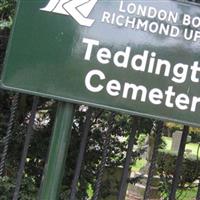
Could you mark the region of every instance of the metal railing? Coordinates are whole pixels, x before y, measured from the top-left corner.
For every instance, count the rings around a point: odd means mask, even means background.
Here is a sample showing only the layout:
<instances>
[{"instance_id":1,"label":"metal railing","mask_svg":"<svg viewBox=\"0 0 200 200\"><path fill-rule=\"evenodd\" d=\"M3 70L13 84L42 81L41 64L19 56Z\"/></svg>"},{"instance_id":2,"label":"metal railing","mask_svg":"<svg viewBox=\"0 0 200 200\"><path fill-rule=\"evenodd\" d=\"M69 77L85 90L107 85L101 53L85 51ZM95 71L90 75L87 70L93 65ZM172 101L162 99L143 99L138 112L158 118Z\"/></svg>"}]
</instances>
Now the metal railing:
<instances>
[{"instance_id":1,"label":"metal railing","mask_svg":"<svg viewBox=\"0 0 200 200\"><path fill-rule=\"evenodd\" d=\"M79 148L79 152L74 170L74 175L72 179L71 190L69 197L70 200L77 199L77 188L79 184L79 178L81 175L81 169L84 168L84 159L86 152L86 147L89 140L88 134L92 124L93 110L93 108L89 108L84 117L86 118L84 125ZM17 200L19 198L20 188L22 184L25 166L28 156L28 150L31 142L31 138L34 137L33 132L34 120L37 113L39 97L34 97L33 99L32 108L30 113L28 125L25 137L24 146L22 152L16 179L15 188L13 192L13 200ZM123 169L121 176L121 180L119 184L118 193L116 193L116 199L121 200L125 199L126 190L130 174L129 173L130 165L131 161L134 157L133 151L133 147L136 142L136 135L138 134L139 124L141 118L137 117L132 117L132 130L129 135L129 139ZM115 113L111 113L107 125L108 125L107 130L102 131L103 137L102 156L101 161L99 164L96 180L94 187L93 200L101 199L100 196L104 171L110 154L109 149L111 133L115 127ZM3 139L3 148L1 154L0 175L4 177L6 160L9 149L9 143L11 139L13 130L15 117L19 109L18 102L21 94L16 94L11 98L12 102L10 114L10 119L8 123L6 136ZM143 200L151 199L149 197L152 180L156 169L156 161L162 133L163 122L159 121L154 121L152 131L155 135L155 139L154 148L145 188ZM179 183L181 174L181 167L184 156L185 147L189 128L188 126L184 126L180 145L177 158L172 182L171 183L171 188L168 199L171 200L176 200L176 192L179 187ZM50 193L51 199L57 199L57 190L58 192L62 181L62 169L55 169L56 173L52 176L48 170L46 172L48 175L46 180L47 189L49 184L53 184L56 191L49 191ZM51 166L51 162L55 162L54 158L59 156L63 163L65 161L67 152L64 146L62 152L57 152L56 146L62 145L62 138L60 141L53 138L51 143L55 143L53 148L54 153L48 164ZM65 126L65 121L61 121L62 117L60 115L59 120L55 124L54 129L58 129L61 127ZM198 185L198 189L196 199L200 199L200 185ZM48 199L44 194L40 194L40 199ZM65 109L61 107L60 109ZM59 115L58 111L57 115Z\"/></svg>"}]
</instances>

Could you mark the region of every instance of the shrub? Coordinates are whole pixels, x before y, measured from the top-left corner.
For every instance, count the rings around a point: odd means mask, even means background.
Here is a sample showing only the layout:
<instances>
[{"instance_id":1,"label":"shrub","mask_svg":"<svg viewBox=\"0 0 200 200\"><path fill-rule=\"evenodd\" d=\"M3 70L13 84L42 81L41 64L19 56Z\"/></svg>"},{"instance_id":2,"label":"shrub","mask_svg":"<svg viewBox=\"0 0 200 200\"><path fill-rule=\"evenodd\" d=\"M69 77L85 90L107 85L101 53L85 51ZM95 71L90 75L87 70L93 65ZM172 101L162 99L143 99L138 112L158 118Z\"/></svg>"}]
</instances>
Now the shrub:
<instances>
[{"instance_id":1,"label":"shrub","mask_svg":"<svg viewBox=\"0 0 200 200\"><path fill-rule=\"evenodd\" d=\"M171 189L171 184L175 168L177 157L177 155L171 152L159 152L157 162L157 171L161 178L160 187L161 192L166 193L164 194L169 193L170 187ZM194 187L194 181L198 179L200 176L200 160L197 160L196 157L192 156L188 156L184 158L181 170L180 181L178 188L182 190L189 189Z\"/></svg>"}]
</instances>

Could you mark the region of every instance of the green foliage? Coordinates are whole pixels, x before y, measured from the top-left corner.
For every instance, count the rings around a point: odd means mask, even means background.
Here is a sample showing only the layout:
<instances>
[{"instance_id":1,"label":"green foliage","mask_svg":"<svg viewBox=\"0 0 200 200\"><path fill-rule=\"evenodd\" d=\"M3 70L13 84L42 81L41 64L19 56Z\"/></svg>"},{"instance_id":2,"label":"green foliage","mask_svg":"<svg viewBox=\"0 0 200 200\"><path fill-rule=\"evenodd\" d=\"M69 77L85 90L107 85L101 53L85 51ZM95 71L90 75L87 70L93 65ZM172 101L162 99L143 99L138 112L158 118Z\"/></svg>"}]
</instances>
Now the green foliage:
<instances>
[{"instance_id":1,"label":"green foliage","mask_svg":"<svg viewBox=\"0 0 200 200\"><path fill-rule=\"evenodd\" d=\"M172 133L176 131L177 130L181 130L183 129L183 125L175 123L176 122L166 122L165 125L170 131ZM189 134L193 135L193 137L198 139L193 142L200 142L199 138L200 139L198 136L194 136L195 135L197 134L198 135L200 134L200 128L194 127L190 127L189 130Z\"/></svg>"},{"instance_id":2,"label":"green foliage","mask_svg":"<svg viewBox=\"0 0 200 200\"><path fill-rule=\"evenodd\" d=\"M98 173L99 164L101 161L103 148L104 134L109 126L113 126L112 130L109 134L111 135L110 143L108 151L109 153L106 165L107 167L114 168L123 165L127 144L127 136L130 134L132 126L132 117L126 115L116 114L113 125L108 123L110 114L110 112L105 112L98 109L93 109L93 112L91 120L92 122L89 134L88 144L87 145L84 163L83 163L81 175L79 181L77 199L90 198L94 190L95 181ZM43 172L44 166L47 156L53 121L55 115L56 105L54 102L45 99L41 99L38 107L36 124L34 127L34 132L30 146L28 156L26 162L25 174L23 180L21 191L22 200L34 197L40 186L41 177ZM4 184L9 184L9 191L4 193L4 194L8 200L13 193L13 189L15 182L16 174L19 165L24 139L27 129L27 121L31 107L32 98L28 96L21 96L20 101L20 108L24 107L22 113L18 112L16 123L11 140L9 151L7 156L5 174L7 174L8 180L4 181ZM60 199L66 199L69 195L72 177L73 178L76 161L83 132L86 118L86 113L80 110L78 105L76 109L72 131L71 145L70 146L64 178L62 188L60 195ZM9 118L9 109L4 111L2 116L7 115ZM47 124L42 123L47 119L49 119ZM1 132L0 134L0 138L4 138ZM106 192L102 191L102 196ZM5 187L1 189L4 191Z\"/></svg>"},{"instance_id":3,"label":"green foliage","mask_svg":"<svg viewBox=\"0 0 200 200\"><path fill-rule=\"evenodd\" d=\"M144 159L138 159L132 166L131 170L135 172L139 172L146 164L148 162Z\"/></svg>"},{"instance_id":4,"label":"green foliage","mask_svg":"<svg viewBox=\"0 0 200 200\"><path fill-rule=\"evenodd\" d=\"M192 156L196 156L197 158L199 144L195 143L187 143L185 149L185 155L188 154ZM164 149L162 150L166 151L170 151L171 150L172 142L172 138L170 137L162 137L164 143L166 144ZM200 155L198 155L199 157L200 159Z\"/></svg>"},{"instance_id":5,"label":"green foliage","mask_svg":"<svg viewBox=\"0 0 200 200\"><path fill-rule=\"evenodd\" d=\"M0 5L0 29L2 30L6 28L11 28L13 21L14 12L15 12L16 1L12 0L1 0Z\"/></svg>"},{"instance_id":6,"label":"green foliage","mask_svg":"<svg viewBox=\"0 0 200 200\"><path fill-rule=\"evenodd\" d=\"M142 133L143 134L140 134L137 140L137 145L140 147L142 147L144 144L147 137L147 135Z\"/></svg>"},{"instance_id":7,"label":"green foliage","mask_svg":"<svg viewBox=\"0 0 200 200\"><path fill-rule=\"evenodd\" d=\"M161 178L160 190L165 196L168 195L171 187L171 180L172 180L175 168L176 161L177 159L177 155L170 152L159 152L159 153L157 161L157 169L159 174ZM184 158L182 167L181 172L180 182L178 188L179 186L179 191L185 191L185 192L190 189L194 188L194 181L198 179L200 176L200 161L195 158L197 157L188 156ZM182 195L181 192L179 192L180 199L182 199Z\"/></svg>"},{"instance_id":8,"label":"green foliage","mask_svg":"<svg viewBox=\"0 0 200 200\"><path fill-rule=\"evenodd\" d=\"M95 181L98 173L99 165L101 161L102 154L103 150L103 144L105 133L108 127L112 125L108 123L110 115L110 112L104 112L98 109L94 109L92 117L92 124L90 129L88 142L85 157L84 164L79 181L78 196L78 200L84 197L89 198L89 197L94 189ZM131 116L116 114L115 119L112 130L109 134L110 134L110 144L108 149L109 155L106 165L107 167L114 168L123 165L124 160L125 156L124 152L126 151L127 143L127 139L123 140L121 139L127 137L131 130ZM85 121L85 113L80 111L77 109L75 114L74 126L72 132L72 139L67 163L68 173L66 173L64 182L66 185L70 185L70 181L72 178L76 162L77 152L78 148L74 148L75 146L79 148L81 136L83 132ZM102 195L105 194L102 190Z\"/></svg>"},{"instance_id":9,"label":"green foliage","mask_svg":"<svg viewBox=\"0 0 200 200\"><path fill-rule=\"evenodd\" d=\"M190 136L191 134L191 142L195 143L199 143L200 141L200 134L197 134L197 132L191 132ZM198 131L198 133L199 133L199 132Z\"/></svg>"},{"instance_id":10,"label":"green foliage","mask_svg":"<svg viewBox=\"0 0 200 200\"><path fill-rule=\"evenodd\" d=\"M16 1L14 0L1 0L0 3L0 72L1 72L3 60L4 60L5 52L8 40L10 29L13 23L13 18L15 11Z\"/></svg>"},{"instance_id":11,"label":"green foliage","mask_svg":"<svg viewBox=\"0 0 200 200\"><path fill-rule=\"evenodd\" d=\"M29 177L25 176L23 180L19 197L19 199L24 200L34 200L36 199L37 189L35 185L34 177ZM13 191L15 186L14 184L14 180L11 178L7 176L2 176L4 177L0 177L0 191L1 197L0 195L0 200L3 200L12 199Z\"/></svg>"},{"instance_id":12,"label":"green foliage","mask_svg":"<svg viewBox=\"0 0 200 200\"><path fill-rule=\"evenodd\" d=\"M0 190L1 198L2 200L5 199L11 199L12 195L11 197L12 190L13 192L14 184L12 182L11 178L10 178L6 176L2 176L4 177L0 177Z\"/></svg>"}]
</instances>

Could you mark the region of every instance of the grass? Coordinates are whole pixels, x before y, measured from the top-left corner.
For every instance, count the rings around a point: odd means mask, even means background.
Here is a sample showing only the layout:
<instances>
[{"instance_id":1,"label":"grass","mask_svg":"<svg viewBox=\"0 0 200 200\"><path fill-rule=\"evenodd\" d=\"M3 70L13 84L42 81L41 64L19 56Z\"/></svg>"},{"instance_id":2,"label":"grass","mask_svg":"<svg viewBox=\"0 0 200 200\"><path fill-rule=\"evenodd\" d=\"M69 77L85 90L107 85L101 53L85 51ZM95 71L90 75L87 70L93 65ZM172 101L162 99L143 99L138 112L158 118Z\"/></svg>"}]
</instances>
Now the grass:
<instances>
[{"instance_id":1,"label":"grass","mask_svg":"<svg viewBox=\"0 0 200 200\"><path fill-rule=\"evenodd\" d=\"M144 159L138 159L132 167L132 171L137 172L143 167L144 167L147 161Z\"/></svg>"},{"instance_id":2,"label":"grass","mask_svg":"<svg viewBox=\"0 0 200 200\"><path fill-rule=\"evenodd\" d=\"M182 190L178 190L176 194L177 198L177 200L194 200L196 198L197 188L191 188L193 189ZM190 155L197 157L197 153L198 147L199 145L195 143L190 143L186 144L186 150L190 150ZM132 167L132 171L136 172L140 171L141 168L145 166L146 162L146 160L144 159L138 159L134 165ZM172 142L172 138L168 137L163 137L164 142L165 140L166 145L164 150L162 151L169 151L171 150ZM199 157L200 159L200 154Z\"/></svg>"},{"instance_id":3,"label":"grass","mask_svg":"<svg viewBox=\"0 0 200 200\"><path fill-rule=\"evenodd\" d=\"M188 143L187 145L186 143L186 148L184 149L189 150L190 150L192 155L197 156L197 152L198 148L199 145L196 143ZM163 137L164 142L165 140L166 145L165 150L170 151L171 149L172 142L172 138L168 137ZM200 159L200 154L199 157Z\"/></svg>"},{"instance_id":4,"label":"grass","mask_svg":"<svg viewBox=\"0 0 200 200\"><path fill-rule=\"evenodd\" d=\"M192 151L192 154L197 155L197 150L199 145L194 143L190 143L186 145L186 150L189 149Z\"/></svg>"},{"instance_id":5,"label":"grass","mask_svg":"<svg viewBox=\"0 0 200 200\"><path fill-rule=\"evenodd\" d=\"M163 139L166 144L166 145L165 149L168 150L172 149L171 148L172 143L172 139L169 137L164 137L161 139Z\"/></svg>"},{"instance_id":6,"label":"grass","mask_svg":"<svg viewBox=\"0 0 200 200\"><path fill-rule=\"evenodd\" d=\"M188 143L187 145L186 143L186 148L184 149L189 150L190 150L190 155L197 157L195 156L197 156L198 144L194 143ZM138 172L141 168L145 166L146 162L146 160L144 159L138 159L134 164L132 167L132 171ZM166 144L166 146L164 150L162 151L170 151L171 149L172 142L172 138L170 137L163 137L163 139ZM200 154L199 157L200 159Z\"/></svg>"},{"instance_id":7,"label":"grass","mask_svg":"<svg viewBox=\"0 0 200 200\"><path fill-rule=\"evenodd\" d=\"M176 195L176 200L194 200L196 199L197 189L198 188L191 188L193 189L181 190L177 190ZM168 196L167 194L163 194L163 198L167 198Z\"/></svg>"},{"instance_id":8,"label":"grass","mask_svg":"<svg viewBox=\"0 0 200 200\"><path fill-rule=\"evenodd\" d=\"M197 189L198 188L191 188L193 189L182 190L178 190L176 194L176 196L177 198L180 194L180 197L176 199L179 200L192 200L196 199Z\"/></svg>"}]
</instances>

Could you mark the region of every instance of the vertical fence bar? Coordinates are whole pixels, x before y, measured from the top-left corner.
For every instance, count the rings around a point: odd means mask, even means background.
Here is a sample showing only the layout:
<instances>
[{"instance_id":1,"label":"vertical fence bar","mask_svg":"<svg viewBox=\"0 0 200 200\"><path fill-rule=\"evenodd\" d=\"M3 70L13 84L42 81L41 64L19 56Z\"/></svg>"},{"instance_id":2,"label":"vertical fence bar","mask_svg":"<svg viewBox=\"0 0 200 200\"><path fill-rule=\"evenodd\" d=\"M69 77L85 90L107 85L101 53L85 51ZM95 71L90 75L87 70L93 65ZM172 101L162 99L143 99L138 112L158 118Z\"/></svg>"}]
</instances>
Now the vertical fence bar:
<instances>
[{"instance_id":1,"label":"vertical fence bar","mask_svg":"<svg viewBox=\"0 0 200 200\"><path fill-rule=\"evenodd\" d=\"M200 180L199 180L197 193L196 198L196 200L200 200Z\"/></svg>"},{"instance_id":2,"label":"vertical fence bar","mask_svg":"<svg viewBox=\"0 0 200 200\"><path fill-rule=\"evenodd\" d=\"M145 190L144 194L144 198L142 199L146 200L150 199L149 198L150 189L156 166L156 162L157 158L158 150L161 138L162 132L163 122L161 121L154 121L153 127L152 130L153 131L156 133L156 137L154 145L153 154L152 153L151 163L149 169L147 181Z\"/></svg>"},{"instance_id":3,"label":"vertical fence bar","mask_svg":"<svg viewBox=\"0 0 200 200\"><path fill-rule=\"evenodd\" d=\"M33 127L36 113L37 109L38 101L39 101L39 97L34 97L33 102L31 113L31 115L29 121L27 133L25 137L25 139L24 146L20 163L19 170L17 174L17 177L15 190L13 196L13 200L17 200L18 198L21 185L23 174L24 169L27 156L28 152L29 145L31 140L31 137L33 133Z\"/></svg>"},{"instance_id":4,"label":"vertical fence bar","mask_svg":"<svg viewBox=\"0 0 200 200\"><path fill-rule=\"evenodd\" d=\"M197 180L199 180L197 193L196 198L196 200L200 200L200 178ZM199 3L199 1L198 0L194 0L194 2ZM198 157L199 152L198 154L197 152L197 162L199 158ZM198 153L199 151L199 146L198 148ZM197 165L198 165L198 164L197 163Z\"/></svg>"},{"instance_id":5,"label":"vertical fence bar","mask_svg":"<svg viewBox=\"0 0 200 200\"><path fill-rule=\"evenodd\" d=\"M198 181L199 181L197 190L196 199L196 200L200 200L200 178L199 176ZM200 147L200 143L198 144L197 155L197 169L196 173L198 173L198 167L199 157Z\"/></svg>"},{"instance_id":6,"label":"vertical fence bar","mask_svg":"<svg viewBox=\"0 0 200 200\"><path fill-rule=\"evenodd\" d=\"M177 157L175 170L172 183L171 189L169 197L169 200L175 200L176 198L176 193L180 177L181 168L183 159L184 157L184 153L187 140L188 132L189 132L189 128L188 126L184 126L182 135L181 140L180 147L179 145L178 157Z\"/></svg>"},{"instance_id":7,"label":"vertical fence bar","mask_svg":"<svg viewBox=\"0 0 200 200\"><path fill-rule=\"evenodd\" d=\"M135 140L136 133L138 129L138 122L139 118L135 117L133 117L132 128L129 138L128 147L125 161L122 175L120 183L120 187L119 192L117 198L117 200L123 200L125 198L127 182L128 178L130 164L132 159L132 155L133 147Z\"/></svg>"},{"instance_id":8,"label":"vertical fence bar","mask_svg":"<svg viewBox=\"0 0 200 200\"><path fill-rule=\"evenodd\" d=\"M101 187L102 180L105 167L107 159L108 151L108 146L109 148L111 134L110 134L113 129L113 123L115 114L113 113L112 113L109 120L108 124L109 128L108 129L104 134L104 138L103 151L102 158L99 168L98 176L95 184L95 189L94 194L92 200L98 200L99 195Z\"/></svg>"},{"instance_id":9,"label":"vertical fence bar","mask_svg":"<svg viewBox=\"0 0 200 200\"><path fill-rule=\"evenodd\" d=\"M63 175L66 158L71 136L71 132L72 124L74 113L74 108L73 104L60 102L58 105L56 117L53 131L52 136L49 153L49 157L45 167L44 174L42 180L40 191L38 197L39 200L54 200L58 199L60 187L62 182Z\"/></svg>"},{"instance_id":10,"label":"vertical fence bar","mask_svg":"<svg viewBox=\"0 0 200 200\"><path fill-rule=\"evenodd\" d=\"M76 167L74 177L72 183L71 189L70 200L75 200L76 196L78 180L80 175L81 167L84 157L85 148L86 148L87 141L89 130L91 124L92 110L90 107L86 115L86 120L84 129L83 134L81 141L79 153L78 158L76 163Z\"/></svg>"},{"instance_id":11,"label":"vertical fence bar","mask_svg":"<svg viewBox=\"0 0 200 200\"><path fill-rule=\"evenodd\" d=\"M4 175L3 174L3 172L5 165L5 160L7 155L8 149L9 141L12 135L12 131L15 118L16 114L16 112L18 105L19 95L17 92L14 96L13 101L12 99L11 112L10 117L7 130L6 135L4 138L4 146L1 158L0 167L0 176Z\"/></svg>"}]
</instances>

